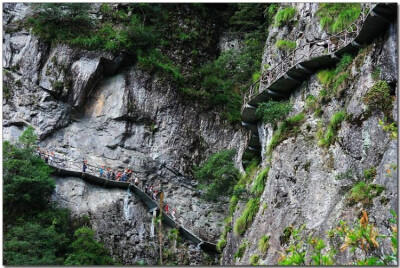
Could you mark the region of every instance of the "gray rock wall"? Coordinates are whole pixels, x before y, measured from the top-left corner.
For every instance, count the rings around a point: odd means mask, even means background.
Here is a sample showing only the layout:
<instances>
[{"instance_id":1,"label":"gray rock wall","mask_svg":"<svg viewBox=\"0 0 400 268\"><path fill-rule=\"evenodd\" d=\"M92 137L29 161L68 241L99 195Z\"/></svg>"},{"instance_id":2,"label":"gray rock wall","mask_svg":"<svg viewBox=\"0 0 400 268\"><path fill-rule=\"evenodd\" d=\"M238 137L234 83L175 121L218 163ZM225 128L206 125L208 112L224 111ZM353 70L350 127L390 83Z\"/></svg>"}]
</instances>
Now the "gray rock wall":
<instances>
[{"instance_id":1,"label":"gray rock wall","mask_svg":"<svg viewBox=\"0 0 400 268\"><path fill-rule=\"evenodd\" d=\"M316 75L312 76L309 81L292 94L290 99L294 108L289 117L304 111L306 115L305 121L300 127L300 132L288 138L274 149L270 164L268 157L264 157L262 166L271 166L263 194L261 196L259 209L251 225L242 236L235 235L232 231L228 233L226 246L222 255L222 265L250 264L250 257L256 254L260 256L259 264L275 265L287 245L282 239L286 227L293 226L297 228L305 223L305 234L321 237L327 242L329 247L337 249L341 244L328 239L326 232L336 227L340 219L352 223L360 217L362 209L366 209L372 223L378 227L380 234L388 235L391 230L387 220L391 218L390 210L398 211L397 148L397 141L390 138L378 123L378 119L383 119L384 113L375 111L368 117L367 108L362 99L366 93L376 82L371 75L379 65L381 71L378 79L385 80L393 87L393 116L397 118L397 78L397 46L393 44L397 37L397 25L393 23L387 33L361 52L350 68L350 77L341 94L322 106L323 115L320 119L305 109L305 98L310 94L317 96L321 90L326 89L318 81ZM318 4L294 4L301 14L311 9L312 14L298 22L298 26L290 28L286 25L281 32L274 28L270 29L263 61L277 62L280 57L271 52L277 38L294 36L299 30L306 36L323 37L316 26L316 20L309 21L316 9ZM371 183L382 185L385 189L379 196L374 198L370 206L358 203L351 206L346 198L352 186L363 179L363 170L375 167L378 173ZM317 145L316 133L320 121L325 131L333 114L340 110L345 110L350 117L342 123L337 135L337 141L326 149ZM270 235L269 248L266 254L261 254L258 249L258 241L262 235ZM346 264L352 261L353 256L345 252L337 254L336 264ZM263 123L259 125L261 144L267 145L270 137ZM247 241L248 245L242 258L233 259L239 246ZM233 223L242 214L245 203L240 201L233 217ZM353 174L347 179L338 179L339 175L349 171ZM381 250L386 253L391 253L390 246L386 241ZM362 252L356 251L356 256L363 257Z\"/></svg>"}]
</instances>

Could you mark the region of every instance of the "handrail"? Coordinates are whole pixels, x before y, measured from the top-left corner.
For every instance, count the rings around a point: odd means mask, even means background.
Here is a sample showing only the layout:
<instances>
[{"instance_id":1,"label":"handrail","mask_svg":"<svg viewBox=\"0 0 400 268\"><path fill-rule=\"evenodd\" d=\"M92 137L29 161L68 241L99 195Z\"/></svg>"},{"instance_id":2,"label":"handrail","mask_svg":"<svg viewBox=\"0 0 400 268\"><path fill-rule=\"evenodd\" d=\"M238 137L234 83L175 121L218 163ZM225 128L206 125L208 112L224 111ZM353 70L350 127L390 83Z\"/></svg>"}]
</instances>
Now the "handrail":
<instances>
[{"instance_id":1,"label":"handrail","mask_svg":"<svg viewBox=\"0 0 400 268\"><path fill-rule=\"evenodd\" d=\"M98 176L100 167L97 167L93 165L86 164L94 169L86 169L86 172L82 171L83 166L83 161L75 161L67 159L60 158L52 154L52 163L48 163L49 166L53 166L56 168L62 168L68 170L67 167L71 171L75 171L70 168L77 168L80 172L89 174L100 179L104 179L108 181L117 181L108 179L107 176L102 177ZM205 230L195 226L191 222L180 215L179 214L175 214L173 219L171 212L167 213L163 210L166 214L171 216L172 220L179 226L178 221L180 222L182 227L190 231L195 235L205 242L211 243L215 243L218 239L219 236L210 234ZM160 208L156 201L159 195L156 196L156 200L154 200L153 196L148 195L147 191L143 191L145 186L142 183L142 188L139 188L138 185L135 185L138 190L153 200L159 210ZM125 184L129 187L133 178L131 177L129 181L118 181ZM164 204L168 204L168 202L164 202ZM172 210L171 206L169 211ZM104 175L105 173L105 167L104 169Z\"/></svg>"},{"instance_id":2,"label":"handrail","mask_svg":"<svg viewBox=\"0 0 400 268\"><path fill-rule=\"evenodd\" d=\"M351 42L359 33L365 20L376 5L371 3L365 3L362 7L359 17L345 29L339 33L332 35L325 39L317 40L307 43L295 49L287 56L272 68L265 70L261 76L256 82L252 84L244 95L244 104L248 103L252 98L252 97L260 92L261 85L265 84L267 88L282 75L304 59L309 59L313 57L315 58L324 54L329 54L342 48ZM318 44L324 43L328 45L327 52L322 45ZM260 86L256 87L256 83L260 83Z\"/></svg>"}]
</instances>

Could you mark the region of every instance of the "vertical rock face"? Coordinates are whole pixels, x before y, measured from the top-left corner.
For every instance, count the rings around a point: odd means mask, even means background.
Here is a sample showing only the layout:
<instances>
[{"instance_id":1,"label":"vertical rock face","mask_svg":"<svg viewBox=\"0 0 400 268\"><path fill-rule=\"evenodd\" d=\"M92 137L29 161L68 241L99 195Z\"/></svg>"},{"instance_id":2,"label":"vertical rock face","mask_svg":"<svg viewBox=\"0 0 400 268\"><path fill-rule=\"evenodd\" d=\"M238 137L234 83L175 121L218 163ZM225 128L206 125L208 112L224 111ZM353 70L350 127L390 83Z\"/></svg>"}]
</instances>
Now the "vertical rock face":
<instances>
[{"instance_id":1,"label":"vertical rock face","mask_svg":"<svg viewBox=\"0 0 400 268\"><path fill-rule=\"evenodd\" d=\"M397 198L398 194L397 167L397 141L390 138L388 133L378 123L378 119L383 120L385 114L379 110L368 114L363 98L378 80L386 80L391 87L393 100L393 116L397 121L397 46L393 45L397 37L397 24L392 24L387 32L381 37L377 37L374 43L361 51L348 69L349 78L339 94L330 101L322 105L322 117L318 118L311 112L307 110L305 100L308 95L318 96L321 90L331 90L322 86L314 74L306 83L293 93L290 99L294 108L289 117L305 111L305 122L301 124L298 134L290 136L276 147L271 156L271 162L265 157L262 166L270 165L270 169L257 214L251 224L243 235L235 235L232 231L228 233L226 246L223 252L222 265L250 264L251 255L260 255L259 264L276 265L281 253L289 246L285 234L285 228L292 226L297 228L305 224L305 234L323 238L331 248L338 249L341 245L339 241L329 240L326 232L336 227L340 219L352 223L360 217L362 209L366 209L372 223L378 227L380 234L388 235L391 231L387 220L391 218L390 210L398 211ZM365 180L363 171L370 168L376 168L376 175L370 182L384 187L384 191L372 200L371 204L365 206L361 202L352 205L347 198L350 190L357 182ZM298 14L310 12L309 16L301 19L295 27L285 26L282 30L290 37L301 31L305 37L324 38L316 26L315 14L318 4L295 4ZM333 115L343 109L349 117L340 126L335 143L326 148L319 147L316 135L320 123L325 130ZM278 63L280 59L270 52L277 38L284 35L274 27L268 37L264 59L266 63ZM269 248L266 254L259 253L258 243L262 235L270 235ZM269 143L270 136L264 124L259 124L260 142L264 146ZM350 253L338 253L336 263L346 264L352 261ZM244 203L239 202L232 220L233 224L243 211ZM249 242L241 259L234 256L240 245ZM383 252L391 253L390 244L385 242L382 247ZM379 78L371 74L380 67ZM356 251L357 256L362 257L362 253ZM303 38L296 42L304 42Z\"/></svg>"}]
</instances>

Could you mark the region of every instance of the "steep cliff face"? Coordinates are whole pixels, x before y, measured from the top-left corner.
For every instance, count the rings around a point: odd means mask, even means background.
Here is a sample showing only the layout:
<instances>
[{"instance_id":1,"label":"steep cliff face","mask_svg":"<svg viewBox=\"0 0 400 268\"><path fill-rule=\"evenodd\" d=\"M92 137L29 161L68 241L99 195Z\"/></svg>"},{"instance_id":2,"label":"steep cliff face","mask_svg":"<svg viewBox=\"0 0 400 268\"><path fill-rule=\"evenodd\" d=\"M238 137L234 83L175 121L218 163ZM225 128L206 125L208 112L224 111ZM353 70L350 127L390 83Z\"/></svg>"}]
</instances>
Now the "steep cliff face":
<instances>
[{"instance_id":1,"label":"steep cliff face","mask_svg":"<svg viewBox=\"0 0 400 268\"><path fill-rule=\"evenodd\" d=\"M3 72L4 76L3 121L3 139L14 140L28 124L34 126L40 138L40 147L79 161L87 159L90 164L110 166L116 168L130 167L144 183L162 187L165 193L165 200L178 211L183 223L190 224L205 231L212 237L218 237L221 231L221 222L227 212L220 204L204 202L195 188L197 182L191 179L192 169L212 153L228 148L238 148L235 161L242 170L240 162L247 135L238 125L234 126L222 119L218 110L206 110L194 101L183 100L173 83L140 69L134 64L127 64L130 60L128 55L84 50L60 44L56 45L44 42L29 32L17 26L19 21L31 11L29 5L19 3L5 6L7 14L3 17L6 32L3 41ZM147 243L150 219L143 205L132 196L131 214L138 216L132 221L124 220L122 200L125 193L118 191L95 190L75 179L57 179L57 191L54 198L63 205L72 208L77 215L88 211L99 238L104 241L114 256L119 256L122 262L131 264L143 257L153 264L154 250L146 249L152 242ZM83 190L79 195L74 192ZM226 46L223 41L220 46Z\"/></svg>"},{"instance_id":2,"label":"steep cliff face","mask_svg":"<svg viewBox=\"0 0 400 268\"><path fill-rule=\"evenodd\" d=\"M328 101L322 104L322 116L318 117L306 106L306 99L308 95L319 96L322 90L331 90L320 83L316 75L312 75L309 80L291 95L290 100L294 107L289 116L293 116L301 112L305 112L305 119L295 134L291 134L274 149L271 156L266 155L266 148L270 141L273 133L272 126L259 123L260 141L264 148L262 168L270 167L264 190L260 198L258 211L251 224L243 235L238 235L231 231L227 235L227 244L223 252L222 264L248 264L252 262L252 256L259 255L259 264L276 264L283 251L287 248L290 235L287 230L292 227L298 228L305 223L305 234L323 238L331 248L338 249L342 244L338 241L328 239L327 232L337 226L340 220L351 222L360 217L362 209L366 209L372 223L377 226L381 234L388 235L391 231L387 220L391 218L390 210L398 211L397 194L397 143L377 122L386 116L381 110L370 113L363 99L368 91L380 80L385 80L391 87L393 110L389 113L397 123L397 45L397 24L392 24L387 32L361 51L346 70L349 76L338 92ZM294 4L298 14L307 14L295 18L297 26L286 26L280 29L272 28L266 44L264 62L272 65L282 59L283 54L274 53L276 38L286 37L301 38L296 42L304 42L322 38L324 34L319 29L314 15L319 4ZM383 192L374 197L369 205L359 201L352 204L347 197L355 184L363 180L365 169L376 168L376 175L370 182L384 187ZM317 131L325 130L333 116L337 111L345 111L347 115L337 134L336 143L324 148L318 145ZM258 243L263 235L269 235L269 248L265 254L259 251ZM338 254L336 262L342 264L350 263L354 255L345 252ZM233 217L232 226L243 213L245 200L239 202ZM382 251L391 252L390 243L384 242ZM247 244L242 249L242 257L238 256L239 246ZM355 251L358 257L363 256L361 252Z\"/></svg>"}]
</instances>

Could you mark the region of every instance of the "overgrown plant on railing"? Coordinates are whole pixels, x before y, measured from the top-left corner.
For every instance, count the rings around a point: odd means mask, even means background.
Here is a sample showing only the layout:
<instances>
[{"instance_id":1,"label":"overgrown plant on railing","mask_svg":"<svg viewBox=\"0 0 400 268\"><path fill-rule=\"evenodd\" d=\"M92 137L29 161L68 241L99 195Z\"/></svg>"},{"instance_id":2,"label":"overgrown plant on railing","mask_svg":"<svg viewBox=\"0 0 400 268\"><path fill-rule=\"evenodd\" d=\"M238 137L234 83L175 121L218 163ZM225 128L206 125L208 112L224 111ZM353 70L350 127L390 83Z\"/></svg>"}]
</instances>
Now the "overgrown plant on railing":
<instances>
[{"instance_id":1,"label":"overgrown plant on railing","mask_svg":"<svg viewBox=\"0 0 400 268\"><path fill-rule=\"evenodd\" d=\"M359 17L361 10L361 4L357 3L320 3L319 8L316 14L320 19L320 24L323 28L332 33L337 33L345 29L353 22Z\"/></svg>"}]
</instances>

